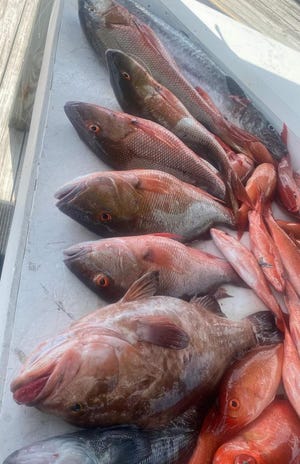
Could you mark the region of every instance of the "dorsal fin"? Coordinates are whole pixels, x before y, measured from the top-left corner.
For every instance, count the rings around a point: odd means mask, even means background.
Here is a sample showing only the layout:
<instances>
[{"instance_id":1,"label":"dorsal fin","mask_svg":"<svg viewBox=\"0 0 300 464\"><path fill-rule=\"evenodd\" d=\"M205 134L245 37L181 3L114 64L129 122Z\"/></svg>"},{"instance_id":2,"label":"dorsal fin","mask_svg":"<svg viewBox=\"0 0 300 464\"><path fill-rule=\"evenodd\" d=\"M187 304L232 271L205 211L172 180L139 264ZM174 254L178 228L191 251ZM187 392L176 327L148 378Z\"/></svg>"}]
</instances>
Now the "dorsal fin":
<instances>
[{"instance_id":1,"label":"dorsal fin","mask_svg":"<svg viewBox=\"0 0 300 464\"><path fill-rule=\"evenodd\" d=\"M152 272L149 272L145 274L132 284L124 296L121 300L122 303L141 299L152 296L156 293L158 286L158 278L159 274L156 270Z\"/></svg>"},{"instance_id":2,"label":"dorsal fin","mask_svg":"<svg viewBox=\"0 0 300 464\"><path fill-rule=\"evenodd\" d=\"M226 317L226 316L222 311L220 306L217 300L213 297L209 295L204 295L206 296L198 297L194 297L189 301L193 304L200 307L202 309L204 309L212 313L222 317Z\"/></svg>"}]
</instances>

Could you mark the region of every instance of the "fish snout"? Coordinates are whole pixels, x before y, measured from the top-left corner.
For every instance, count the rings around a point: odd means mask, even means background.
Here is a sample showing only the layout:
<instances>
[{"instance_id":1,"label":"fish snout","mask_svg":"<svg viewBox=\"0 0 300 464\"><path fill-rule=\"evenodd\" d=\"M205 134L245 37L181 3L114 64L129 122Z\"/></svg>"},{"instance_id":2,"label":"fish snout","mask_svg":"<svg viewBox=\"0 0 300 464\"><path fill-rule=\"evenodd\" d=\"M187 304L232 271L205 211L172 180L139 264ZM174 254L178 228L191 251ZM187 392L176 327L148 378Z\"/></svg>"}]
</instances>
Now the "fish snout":
<instances>
[{"instance_id":1,"label":"fish snout","mask_svg":"<svg viewBox=\"0 0 300 464\"><path fill-rule=\"evenodd\" d=\"M84 256L90 252L92 250L91 245L83 244L76 244L64 250L63 251L64 257L64 261L66 262L70 261L75 260Z\"/></svg>"},{"instance_id":2,"label":"fish snout","mask_svg":"<svg viewBox=\"0 0 300 464\"><path fill-rule=\"evenodd\" d=\"M65 113L68 118L75 128L80 127L82 124L82 120L81 109L83 104L80 102L70 101L65 103L64 108Z\"/></svg>"},{"instance_id":3,"label":"fish snout","mask_svg":"<svg viewBox=\"0 0 300 464\"><path fill-rule=\"evenodd\" d=\"M57 208L75 199L77 195L81 193L83 190L83 185L79 183L70 183L63 186L55 193L55 197L58 201L56 204Z\"/></svg>"}]
</instances>

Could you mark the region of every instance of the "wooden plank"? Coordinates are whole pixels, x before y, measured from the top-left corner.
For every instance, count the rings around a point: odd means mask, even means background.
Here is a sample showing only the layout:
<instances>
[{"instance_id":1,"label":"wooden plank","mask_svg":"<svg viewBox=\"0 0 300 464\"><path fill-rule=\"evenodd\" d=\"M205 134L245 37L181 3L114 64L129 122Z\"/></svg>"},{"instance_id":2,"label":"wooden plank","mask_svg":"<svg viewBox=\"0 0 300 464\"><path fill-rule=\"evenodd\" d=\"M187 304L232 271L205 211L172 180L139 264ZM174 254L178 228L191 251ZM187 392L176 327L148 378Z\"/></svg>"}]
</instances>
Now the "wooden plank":
<instances>
[{"instance_id":1,"label":"wooden plank","mask_svg":"<svg viewBox=\"0 0 300 464\"><path fill-rule=\"evenodd\" d=\"M24 8L19 13L21 16L13 43L16 45L12 47L5 69L2 79L0 91L0 105L1 109L0 118L0 145L2 148L0 163L0 200L9 201L10 199L14 184L15 166L19 165L20 150L22 145L23 135L15 133L11 136L12 134L9 127L9 122L11 111L13 105L25 54L33 25L33 21L35 17L39 0L31 0L26 2ZM13 18L16 13L14 6L14 2L5 2L9 12L11 10ZM13 35L15 29L8 31ZM7 42L10 43L9 37Z\"/></svg>"},{"instance_id":2,"label":"wooden plank","mask_svg":"<svg viewBox=\"0 0 300 464\"><path fill-rule=\"evenodd\" d=\"M0 28L1 32L0 37L0 86L2 83L3 77L6 71L14 43L15 43L17 31L19 27L20 23L26 3L26 0L0 0Z\"/></svg>"},{"instance_id":3,"label":"wooden plank","mask_svg":"<svg viewBox=\"0 0 300 464\"><path fill-rule=\"evenodd\" d=\"M300 50L300 3L296 0L275 0L271 2L268 0L252 0L250 3L249 0L206 0L202 3L213 6L234 19L241 22L278 41L297 50Z\"/></svg>"}]
</instances>

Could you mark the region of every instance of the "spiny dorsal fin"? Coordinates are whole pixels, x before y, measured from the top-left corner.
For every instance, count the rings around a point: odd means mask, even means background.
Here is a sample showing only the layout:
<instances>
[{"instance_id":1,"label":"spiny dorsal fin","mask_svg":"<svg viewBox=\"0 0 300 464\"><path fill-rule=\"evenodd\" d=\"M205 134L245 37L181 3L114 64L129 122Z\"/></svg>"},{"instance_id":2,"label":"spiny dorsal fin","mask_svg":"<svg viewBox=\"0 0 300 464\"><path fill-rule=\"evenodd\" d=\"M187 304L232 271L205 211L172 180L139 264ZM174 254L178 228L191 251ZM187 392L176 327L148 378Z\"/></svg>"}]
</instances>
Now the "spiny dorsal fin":
<instances>
[{"instance_id":1,"label":"spiny dorsal fin","mask_svg":"<svg viewBox=\"0 0 300 464\"><path fill-rule=\"evenodd\" d=\"M136 326L136 331L139 341L151 343L165 348L179 350L186 348L189 344L189 337L186 332L165 316L146 316L136 320L137 328Z\"/></svg>"},{"instance_id":2,"label":"spiny dorsal fin","mask_svg":"<svg viewBox=\"0 0 300 464\"><path fill-rule=\"evenodd\" d=\"M198 297L193 297L190 301L191 303L204 309L212 313L222 317L226 317L226 316L222 311L220 306L217 300L213 297L209 295L204 295L206 296Z\"/></svg>"},{"instance_id":3,"label":"spiny dorsal fin","mask_svg":"<svg viewBox=\"0 0 300 464\"><path fill-rule=\"evenodd\" d=\"M132 284L124 296L121 300L122 303L141 299L153 296L156 292L158 287L158 278L159 274L156 270L152 272L149 272L145 274Z\"/></svg>"}]
</instances>

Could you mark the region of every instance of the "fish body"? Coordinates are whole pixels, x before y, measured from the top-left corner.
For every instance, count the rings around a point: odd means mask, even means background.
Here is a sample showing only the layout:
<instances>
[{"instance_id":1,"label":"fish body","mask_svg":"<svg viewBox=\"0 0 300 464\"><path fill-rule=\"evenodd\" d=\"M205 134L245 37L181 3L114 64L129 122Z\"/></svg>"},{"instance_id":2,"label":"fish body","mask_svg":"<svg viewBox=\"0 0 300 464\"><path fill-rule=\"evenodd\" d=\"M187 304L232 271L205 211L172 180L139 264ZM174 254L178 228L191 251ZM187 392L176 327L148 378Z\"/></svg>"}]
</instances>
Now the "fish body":
<instances>
[{"instance_id":1,"label":"fish body","mask_svg":"<svg viewBox=\"0 0 300 464\"><path fill-rule=\"evenodd\" d=\"M179 98L190 113L210 130L219 136L232 147L253 157L267 159L272 161L271 155L265 146L254 136L228 122L217 109L207 102L192 86L181 73L175 62L153 31L144 23L140 21L125 8L112 0L79 0L79 16L82 27L89 41L99 56L103 58L107 49L118 49L132 56L150 72L156 80L166 87Z\"/></svg>"},{"instance_id":2,"label":"fish body","mask_svg":"<svg viewBox=\"0 0 300 464\"><path fill-rule=\"evenodd\" d=\"M262 201L261 198L255 210L248 212L249 224L249 233L251 249L266 278L277 291L282 293L285 288L285 274L280 255L274 242L264 223L262 208Z\"/></svg>"},{"instance_id":3,"label":"fish body","mask_svg":"<svg viewBox=\"0 0 300 464\"><path fill-rule=\"evenodd\" d=\"M300 417L300 359L298 351L296 346L291 336L290 332L286 326L284 336L284 353L282 375L283 384L288 398L295 411L297 412L299 419Z\"/></svg>"},{"instance_id":4,"label":"fish body","mask_svg":"<svg viewBox=\"0 0 300 464\"><path fill-rule=\"evenodd\" d=\"M300 295L300 251L295 243L282 229L277 223L274 219L269 208L266 214L266 222L279 253L284 267L286 271L288 277L299 297Z\"/></svg>"},{"instance_id":5,"label":"fish body","mask_svg":"<svg viewBox=\"0 0 300 464\"><path fill-rule=\"evenodd\" d=\"M280 342L282 337L275 327L273 317L269 311L252 315L241 321L232 321L209 312L203 304L195 299L190 303L170 297L152 296L156 290L155 272L145 275L132 285L121 301L89 314L73 324L64 332L42 344L28 357L19 375L10 385L16 402L36 407L43 411L57 415L78 426L103 426L129 423L140 426L153 427L165 424L193 406L202 407L207 404L208 398L214 391L224 372L235 356L260 344L270 344Z\"/></svg>"},{"instance_id":6,"label":"fish body","mask_svg":"<svg viewBox=\"0 0 300 464\"><path fill-rule=\"evenodd\" d=\"M219 448L213 460L213 464L291 464L300 452L300 421L293 409L286 400L281 400L277 399L262 413L260 417L250 424L234 438Z\"/></svg>"},{"instance_id":7,"label":"fish body","mask_svg":"<svg viewBox=\"0 0 300 464\"><path fill-rule=\"evenodd\" d=\"M299 355L300 357L300 299L288 280L286 283L286 290L284 298L286 306L287 306L289 314L289 324L291 336L294 343L297 349Z\"/></svg>"},{"instance_id":8,"label":"fish body","mask_svg":"<svg viewBox=\"0 0 300 464\"><path fill-rule=\"evenodd\" d=\"M194 429L187 424L174 424L159 430L146 430L131 426L120 426L85 430L54 437L34 443L15 452L6 458L3 464L70 464L114 464L183 464L187 461L195 442L196 433Z\"/></svg>"},{"instance_id":9,"label":"fish body","mask_svg":"<svg viewBox=\"0 0 300 464\"><path fill-rule=\"evenodd\" d=\"M218 447L238 433L244 427L258 417L262 412L274 399L280 383L282 368L283 348L281 344L268 347L260 347L247 353L243 358L235 362L228 370L223 377L219 388L218 399L207 415L201 427L197 445L188 464L210 464Z\"/></svg>"},{"instance_id":10,"label":"fish body","mask_svg":"<svg viewBox=\"0 0 300 464\"><path fill-rule=\"evenodd\" d=\"M273 199L277 183L277 176L275 167L269 163L264 163L257 166L250 178L248 180L246 186L246 191L249 198L253 205L256 205L262 194L265 202ZM240 208L238 216L239 216L238 222L242 230L246 227L248 220L248 213L250 209L249 204L243 203Z\"/></svg>"},{"instance_id":11,"label":"fish body","mask_svg":"<svg viewBox=\"0 0 300 464\"><path fill-rule=\"evenodd\" d=\"M98 234L106 237L147 234L152 233L172 233L180 236L187 240L195 239L210 228L213 224L224 224L234 227L234 219L231 211L205 192L181 181L174 177L161 171L141 170L101 172L78 178L62 187L56 194L58 208L63 212Z\"/></svg>"},{"instance_id":12,"label":"fish body","mask_svg":"<svg viewBox=\"0 0 300 464\"><path fill-rule=\"evenodd\" d=\"M278 196L283 206L285 207L287 211L299 217L300 211L300 190L296 182L291 164L290 156L287 156L282 158L278 165L278 189L277 187Z\"/></svg>"},{"instance_id":13,"label":"fish body","mask_svg":"<svg viewBox=\"0 0 300 464\"><path fill-rule=\"evenodd\" d=\"M276 159L280 159L283 155L287 154L287 150L286 145L281 138L279 134L265 117L254 105L249 98L233 78L225 73L218 65L213 57L208 55L207 50L202 46L201 42L192 37L187 35L183 30L176 29L159 17L155 16L150 9L145 8L133 0L119 0L119 3L126 7L129 11L150 27L158 36L172 54L177 64L191 84L195 87L200 85L210 96L228 120L256 136L259 137Z\"/></svg>"},{"instance_id":14,"label":"fish body","mask_svg":"<svg viewBox=\"0 0 300 464\"><path fill-rule=\"evenodd\" d=\"M241 284L241 280L229 264L224 260L204 252L184 245L173 239L157 235L138 236L104 239L93 242L87 242L72 246L64 251L65 257L65 264L85 283L93 290L106 300L114 301L123 296L133 282L146 273L152 271L158 272L158 287L157 294L189 299L196 295L204 295L215 290L225 283Z\"/></svg>"},{"instance_id":15,"label":"fish body","mask_svg":"<svg viewBox=\"0 0 300 464\"><path fill-rule=\"evenodd\" d=\"M274 296L269 288L263 272L252 253L234 237L218 229L211 229L210 233L215 244L239 275L247 284L251 288L252 288L265 304L277 317L277 322L282 329L283 327L283 318L281 309Z\"/></svg>"},{"instance_id":16,"label":"fish body","mask_svg":"<svg viewBox=\"0 0 300 464\"><path fill-rule=\"evenodd\" d=\"M299 240L300 238L300 223L298 222L293 222L276 219L277 224L292 238L296 240Z\"/></svg>"},{"instance_id":17,"label":"fish body","mask_svg":"<svg viewBox=\"0 0 300 464\"><path fill-rule=\"evenodd\" d=\"M127 170L134 169L158 169L174 175L180 179L203 188L223 200L225 196L225 186L222 180L211 166L200 158L173 134L162 126L153 122L124 113L116 112L106 108L91 104L79 102L67 102L65 106L65 112L80 136L101 159L115 169Z\"/></svg>"},{"instance_id":18,"label":"fish body","mask_svg":"<svg viewBox=\"0 0 300 464\"><path fill-rule=\"evenodd\" d=\"M231 200L231 204L234 204L234 193L240 201L248 201L244 187L238 177L232 169L231 165L223 148L209 131L191 115L174 94L160 84L134 59L118 50L107 50L106 57L111 83L117 99L122 109L128 113L157 122L172 132L195 152L202 157L207 158L221 173L226 183L228 195Z\"/></svg>"}]
</instances>

